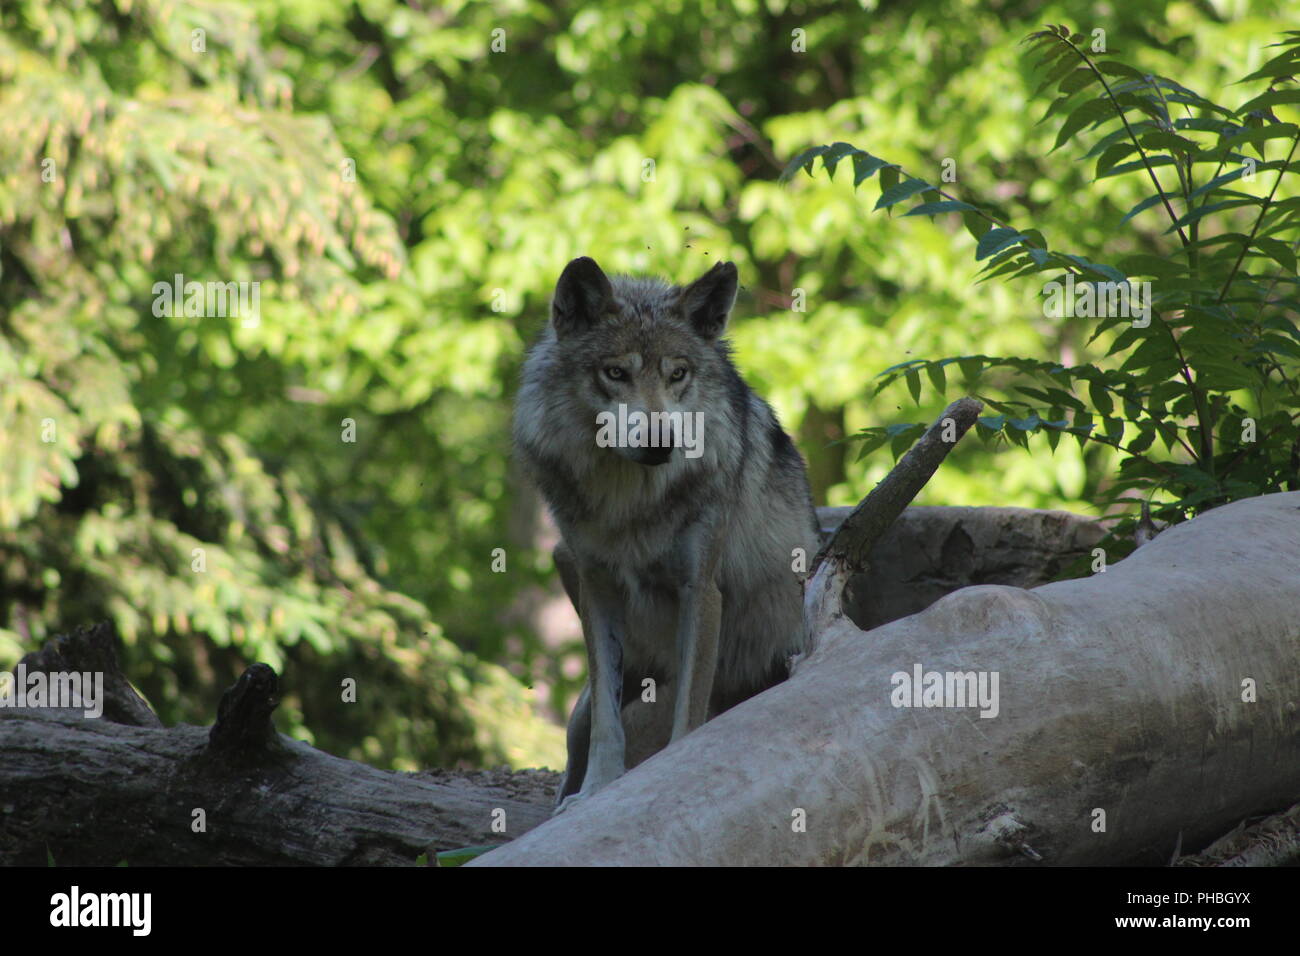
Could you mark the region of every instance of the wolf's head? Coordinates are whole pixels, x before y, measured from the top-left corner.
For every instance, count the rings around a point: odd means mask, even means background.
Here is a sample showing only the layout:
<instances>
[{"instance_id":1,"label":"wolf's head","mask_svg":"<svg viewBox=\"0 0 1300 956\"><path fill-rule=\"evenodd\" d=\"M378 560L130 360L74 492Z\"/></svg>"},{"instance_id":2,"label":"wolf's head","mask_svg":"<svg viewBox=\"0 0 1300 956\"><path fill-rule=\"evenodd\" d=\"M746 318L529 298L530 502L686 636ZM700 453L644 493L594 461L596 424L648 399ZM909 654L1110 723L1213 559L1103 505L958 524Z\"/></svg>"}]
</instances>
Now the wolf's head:
<instances>
[{"instance_id":1,"label":"wolf's head","mask_svg":"<svg viewBox=\"0 0 1300 956\"><path fill-rule=\"evenodd\" d=\"M696 281L678 288L658 279L607 277L593 259L585 257L571 261L559 278L552 303L551 323L567 379L590 410L598 441L631 461L650 466L667 463L674 453L697 457L705 405L718 402L725 369L729 366L721 336L737 293L737 269L731 262L718 263Z\"/></svg>"}]
</instances>

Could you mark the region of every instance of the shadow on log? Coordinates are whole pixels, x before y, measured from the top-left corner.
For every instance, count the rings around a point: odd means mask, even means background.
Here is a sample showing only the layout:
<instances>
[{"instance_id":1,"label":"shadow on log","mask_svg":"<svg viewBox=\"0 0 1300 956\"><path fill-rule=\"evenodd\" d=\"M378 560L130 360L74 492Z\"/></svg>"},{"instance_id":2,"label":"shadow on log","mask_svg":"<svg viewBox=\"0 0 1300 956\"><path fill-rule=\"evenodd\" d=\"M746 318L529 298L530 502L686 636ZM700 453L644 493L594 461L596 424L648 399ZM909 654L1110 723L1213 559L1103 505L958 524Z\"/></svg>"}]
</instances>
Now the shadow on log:
<instances>
[{"instance_id":1,"label":"shadow on log","mask_svg":"<svg viewBox=\"0 0 1300 956\"><path fill-rule=\"evenodd\" d=\"M1107 532L1099 521L1067 512L1005 507L914 506L907 508L870 548L865 569L849 575L843 598L845 614L864 631L922 611L953 591L973 585L993 584L1030 588L1051 582L1076 561L1088 558ZM825 507L816 509L826 537L851 509Z\"/></svg>"}]
</instances>

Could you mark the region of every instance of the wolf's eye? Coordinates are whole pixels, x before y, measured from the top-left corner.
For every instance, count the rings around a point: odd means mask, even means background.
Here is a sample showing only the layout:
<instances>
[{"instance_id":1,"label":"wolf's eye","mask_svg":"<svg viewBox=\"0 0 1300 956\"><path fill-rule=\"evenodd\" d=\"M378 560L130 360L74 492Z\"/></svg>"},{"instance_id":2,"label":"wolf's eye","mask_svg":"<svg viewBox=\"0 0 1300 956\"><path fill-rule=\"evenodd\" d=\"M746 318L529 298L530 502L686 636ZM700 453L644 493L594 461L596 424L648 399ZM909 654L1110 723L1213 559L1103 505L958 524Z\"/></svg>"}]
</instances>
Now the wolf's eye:
<instances>
[{"instance_id":1,"label":"wolf's eye","mask_svg":"<svg viewBox=\"0 0 1300 956\"><path fill-rule=\"evenodd\" d=\"M605 375L612 380L622 380L625 376L625 371L621 367L615 366L608 366L603 369Z\"/></svg>"},{"instance_id":2,"label":"wolf's eye","mask_svg":"<svg viewBox=\"0 0 1300 956\"><path fill-rule=\"evenodd\" d=\"M670 376L670 381L675 382L682 381L686 376L688 371L687 367L683 366L675 369Z\"/></svg>"}]
</instances>

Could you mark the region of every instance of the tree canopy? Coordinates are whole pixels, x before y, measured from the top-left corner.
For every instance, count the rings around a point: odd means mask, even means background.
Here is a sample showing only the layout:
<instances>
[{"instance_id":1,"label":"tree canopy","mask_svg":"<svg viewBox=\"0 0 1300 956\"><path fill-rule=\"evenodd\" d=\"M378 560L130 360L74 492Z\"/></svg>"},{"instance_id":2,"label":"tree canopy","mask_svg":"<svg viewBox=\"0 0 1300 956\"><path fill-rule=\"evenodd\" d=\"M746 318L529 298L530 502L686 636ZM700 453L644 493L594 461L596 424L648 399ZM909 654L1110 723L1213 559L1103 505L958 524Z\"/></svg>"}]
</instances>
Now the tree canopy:
<instances>
[{"instance_id":1,"label":"tree canopy","mask_svg":"<svg viewBox=\"0 0 1300 956\"><path fill-rule=\"evenodd\" d=\"M165 720L201 720L244 665L262 660L285 672L285 730L337 753L400 768L461 763L559 766L563 745L554 723L583 675L580 638L548 646L536 623L554 576L538 506L509 467L508 415L524 347L545 320L549 292L567 260L591 254L607 269L691 279L722 258L738 263L743 288L731 331L741 371L775 405L808 460L818 505L855 503L890 469L890 455L849 440L863 430L931 420L947 400L898 373L877 393L878 375L906 361L981 354L1116 367L1087 317L1045 317L1040 284L978 283L983 263L960 217L884 217L848 174L779 177L807 147L848 141L916 174L992 207L1084 258L1145 254L1165 240L1166 221L1124 216L1151 191L1138 177L1099 177L1095 163L1057 149L1059 122L1036 124L1041 74L1020 43L1047 21L1104 37L1138 72L1164 75L1232 107L1262 91L1230 85L1270 62L1286 3L1263 0L1216 5L1144 0L1121 4L696 0L605 2L334 0L10 0L0 5L0 668L60 629L104 617L115 622L131 658L126 668ZM1037 437L959 448L919 501L932 504L1015 504L1095 513L1119 462L1115 448ZM160 303L160 288L257 283L257 315ZM356 704L340 704L348 678L356 681ZM1295 122L1295 100L1270 107Z\"/></svg>"}]
</instances>

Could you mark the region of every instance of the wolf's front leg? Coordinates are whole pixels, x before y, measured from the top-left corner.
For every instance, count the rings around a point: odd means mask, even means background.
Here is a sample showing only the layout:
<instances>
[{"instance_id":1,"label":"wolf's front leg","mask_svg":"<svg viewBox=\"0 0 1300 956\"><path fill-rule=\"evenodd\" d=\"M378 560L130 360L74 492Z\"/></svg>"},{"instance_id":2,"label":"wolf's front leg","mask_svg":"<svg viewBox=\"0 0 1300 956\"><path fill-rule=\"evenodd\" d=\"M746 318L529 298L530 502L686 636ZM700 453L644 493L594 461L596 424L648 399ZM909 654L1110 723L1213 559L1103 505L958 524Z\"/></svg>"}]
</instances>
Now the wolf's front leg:
<instances>
[{"instance_id":1,"label":"wolf's front leg","mask_svg":"<svg viewBox=\"0 0 1300 956\"><path fill-rule=\"evenodd\" d=\"M681 581L678 587L678 611L676 640L677 673L671 741L676 741L705 722L716 670L720 638L721 610L721 594L716 585L716 542L710 528L700 527L685 535L679 553Z\"/></svg>"},{"instance_id":2,"label":"wolf's front leg","mask_svg":"<svg viewBox=\"0 0 1300 956\"><path fill-rule=\"evenodd\" d=\"M675 741L705 723L717 662L721 613L721 594L713 581L689 584L679 590L679 608L677 641L678 673L671 740Z\"/></svg>"},{"instance_id":3,"label":"wolf's front leg","mask_svg":"<svg viewBox=\"0 0 1300 956\"><path fill-rule=\"evenodd\" d=\"M591 737L591 686L589 681L578 696L566 730L567 762L555 802L557 808L561 806L567 798L579 792L585 776Z\"/></svg>"},{"instance_id":4,"label":"wolf's front leg","mask_svg":"<svg viewBox=\"0 0 1300 956\"><path fill-rule=\"evenodd\" d=\"M583 569L580 582L581 616L588 653L591 719L591 732L586 771L580 793L585 798L622 775L625 768L625 740L621 714L623 677L623 645L625 622L624 598L620 590L604 571Z\"/></svg>"}]
</instances>

